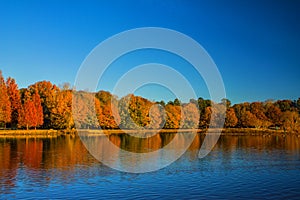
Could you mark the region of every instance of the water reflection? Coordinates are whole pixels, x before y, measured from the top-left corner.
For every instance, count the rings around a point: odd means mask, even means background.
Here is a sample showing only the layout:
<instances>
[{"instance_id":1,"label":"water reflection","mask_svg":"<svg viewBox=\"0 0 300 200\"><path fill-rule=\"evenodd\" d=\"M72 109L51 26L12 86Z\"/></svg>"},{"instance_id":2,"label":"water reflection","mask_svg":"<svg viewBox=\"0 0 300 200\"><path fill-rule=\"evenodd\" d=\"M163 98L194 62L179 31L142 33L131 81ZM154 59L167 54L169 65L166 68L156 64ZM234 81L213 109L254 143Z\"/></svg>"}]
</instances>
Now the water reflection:
<instances>
[{"instance_id":1,"label":"water reflection","mask_svg":"<svg viewBox=\"0 0 300 200\"><path fill-rule=\"evenodd\" d=\"M62 183L70 183L77 179L83 179L95 176L108 176L117 172L106 167L101 164L91 156L82 143L79 137L70 135L53 138L48 138L40 139L36 138L10 139L0 138L0 183L1 187L0 194L11 193L11 190L17 187L22 187L22 184L26 184L39 183L40 187L49 186L53 179ZM187 163L202 163L193 170L208 171L203 163L213 162L216 168L220 167L225 170L231 170L235 167L246 167L251 170L251 166L254 170L260 165L274 165L291 164L290 160L300 160L300 138L293 135L282 137L284 136L221 136L213 151L208 156L203 159L198 159L198 152L204 139L204 135L197 134L185 155L180 159ZM183 137L175 137L175 133L161 133L152 137L146 138L138 138L127 135L112 135L108 136L110 141L118 147L124 150L139 153L146 153L155 151L169 144L173 140L175 145L173 151L178 151L175 146L180 147L186 142ZM131 163L133 166L137 161L135 157L129 158L120 158L122 162ZM104 149L103 153L113 151L116 149ZM107 136L101 136L96 139L102 141L100 139ZM267 162L261 163L262 157ZM290 166L297 168L296 164ZM160 157L154 158L159 161ZM185 166L191 166L187 164Z\"/></svg>"},{"instance_id":2,"label":"water reflection","mask_svg":"<svg viewBox=\"0 0 300 200\"><path fill-rule=\"evenodd\" d=\"M146 138L135 137L130 135L112 135L108 136L102 135L91 135L84 132L79 132L80 136L83 142L94 157L106 165L113 168L124 172L139 173L143 173L157 170L169 165L178 159L188 148L197 134L190 132L182 133L178 134L174 133L162 133Z\"/></svg>"}]
</instances>

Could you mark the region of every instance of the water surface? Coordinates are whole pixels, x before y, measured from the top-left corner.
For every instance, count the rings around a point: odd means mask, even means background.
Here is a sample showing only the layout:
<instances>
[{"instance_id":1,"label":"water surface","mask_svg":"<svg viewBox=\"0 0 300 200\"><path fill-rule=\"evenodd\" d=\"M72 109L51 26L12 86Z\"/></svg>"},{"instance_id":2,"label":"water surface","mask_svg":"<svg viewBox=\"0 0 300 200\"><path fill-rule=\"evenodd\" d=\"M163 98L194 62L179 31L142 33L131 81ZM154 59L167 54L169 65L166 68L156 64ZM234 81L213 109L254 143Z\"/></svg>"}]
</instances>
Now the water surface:
<instances>
[{"instance_id":1,"label":"water surface","mask_svg":"<svg viewBox=\"0 0 300 200\"><path fill-rule=\"evenodd\" d=\"M10 139L0 138L0 199L23 198L45 199L54 198L63 198L72 199L76 198L105 199L117 198L122 199L178 199L253 199L299 199L300 193L300 138L293 136L272 136L268 137L258 136L221 136L213 151L203 159L198 159L198 152L204 136L198 135L186 153L179 159L168 167L158 171L142 174L135 174L120 172L105 166L92 157L81 142L79 137L69 135L56 138L48 138L40 139L36 138ZM147 139L138 139L125 135L111 135L110 140L119 147L129 151L138 152L147 152L157 150L170 142L174 137L174 133L165 133L156 135ZM134 164L134 160L124 159ZM185 141L175 141L179 143Z\"/></svg>"}]
</instances>

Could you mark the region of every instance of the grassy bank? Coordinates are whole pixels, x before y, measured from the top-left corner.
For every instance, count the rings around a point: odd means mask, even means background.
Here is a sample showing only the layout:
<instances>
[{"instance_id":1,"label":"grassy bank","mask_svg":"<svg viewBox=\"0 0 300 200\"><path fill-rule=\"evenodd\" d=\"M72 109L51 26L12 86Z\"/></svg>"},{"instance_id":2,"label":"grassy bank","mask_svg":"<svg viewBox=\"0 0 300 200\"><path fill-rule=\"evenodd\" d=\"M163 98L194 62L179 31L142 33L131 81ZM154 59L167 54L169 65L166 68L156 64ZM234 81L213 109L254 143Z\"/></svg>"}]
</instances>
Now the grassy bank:
<instances>
[{"instance_id":1,"label":"grassy bank","mask_svg":"<svg viewBox=\"0 0 300 200\"><path fill-rule=\"evenodd\" d=\"M282 130L261 129L251 128L227 128L225 129L197 129L196 132L203 134L214 133L218 133L221 131L222 135L237 135L241 136L260 135L284 135L295 134L300 136L300 133L289 133ZM56 137L67 134L77 134L77 131L55 130L0 130L0 137ZM86 129L84 130L80 130L80 134L95 135L101 135L124 134L128 133L133 134L144 134L158 132L163 133L186 132L196 131L192 129L174 129L152 130L98 130Z\"/></svg>"},{"instance_id":2,"label":"grassy bank","mask_svg":"<svg viewBox=\"0 0 300 200\"><path fill-rule=\"evenodd\" d=\"M0 137L56 137L62 135L67 133L65 131L53 130L0 130Z\"/></svg>"}]
</instances>

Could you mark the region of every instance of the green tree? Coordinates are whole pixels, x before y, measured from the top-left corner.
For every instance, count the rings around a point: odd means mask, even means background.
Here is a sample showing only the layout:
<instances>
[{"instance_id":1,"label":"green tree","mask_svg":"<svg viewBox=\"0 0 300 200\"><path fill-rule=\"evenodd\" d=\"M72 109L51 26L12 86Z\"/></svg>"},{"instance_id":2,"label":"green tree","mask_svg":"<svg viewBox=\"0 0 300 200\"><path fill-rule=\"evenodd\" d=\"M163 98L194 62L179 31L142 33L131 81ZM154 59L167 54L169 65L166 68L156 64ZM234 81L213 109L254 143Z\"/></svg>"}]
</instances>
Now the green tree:
<instances>
[{"instance_id":1,"label":"green tree","mask_svg":"<svg viewBox=\"0 0 300 200\"><path fill-rule=\"evenodd\" d=\"M211 111L211 106L207 106L209 107L206 107L202 113L200 114L200 118L199 127L201 128L205 128L205 129L209 127L210 123L212 110Z\"/></svg>"},{"instance_id":2,"label":"green tree","mask_svg":"<svg viewBox=\"0 0 300 200\"><path fill-rule=\"evenodd\" d=\"M162 100L156 103L160 104L163 108L164 107L166 106L166 103Z\"/></svg>"},{"instance_id":3,"label":"green tree","mask_svg":"<svg viewBox=\"0 0 300 200\"><path fill-rule=\"evenodd\" d=\"M298 98L298 100L296 102L297 107L299 112L300 112L300 98Z\"/></svg>"},{"instance_id":4,"label":"green tree","mask_svg":"<svg viewBox=\"0 0 300 200\"><path fill-rule=\"evenodd\" d=\"M288 111L292 111L293 107L293 102L290 100L279 100L274 104L277 106L281 109L282 112Z\"/></svg>"},{"instance_id":5,"label":"green tree","mask_svg":"<svg viewBox=\"0 0 300 200\"><path fill-rule=\"evenodd\" d=\"M226 106L226 108L230 108L231 104L231 101L228 99L224 98L221 100L222 104Z\"/></svg>"},{"instance_id":6,"label":"green tree","mask_svg":"<svg viewBox=\"0 0 300 200\"><path fill-rule=\"evenodd\" d=\"M176 106L180 106L181 104L180 100L177 98L174 100L174 105Z\"/></svg>"}]
</instances>

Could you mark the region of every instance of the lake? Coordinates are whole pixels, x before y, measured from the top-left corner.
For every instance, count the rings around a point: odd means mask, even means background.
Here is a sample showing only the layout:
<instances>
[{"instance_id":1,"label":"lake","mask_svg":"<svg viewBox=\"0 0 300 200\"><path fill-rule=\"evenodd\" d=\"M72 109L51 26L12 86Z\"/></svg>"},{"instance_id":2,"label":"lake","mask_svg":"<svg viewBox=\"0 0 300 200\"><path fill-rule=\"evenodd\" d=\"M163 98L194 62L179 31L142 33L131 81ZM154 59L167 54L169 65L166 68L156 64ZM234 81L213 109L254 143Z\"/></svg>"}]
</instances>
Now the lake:
<instances>
[{"instance_id":1,"label":"lake","mask_svg":"<svg viewBox=\"0 0 300 200\"><path fill-rule=\"evenodd\" d=\"M51 138L0 138L0 199L20 198L25 199L47 199L51 198L72 199L76 198L95 199L255 199L299 199L300 195L300 138L292 135L284 136L221 136L214 149L203 159L198 159L198 152L205 136L198 134L188 149L180 158L170 165L160 170L147 173L137 174L121 172L110 168L102 164L92 156L88 152L78 136L68 135ZM125 150L135 152L144 152L155 151L174 139L175 133L160 133L149 138L139 139L126 135L110 135L109 139L116 145ZM127 162L134 164L134 160L123 158ZM185 141L176 141L180 143Z\"/></svg>"}]
</instances>

